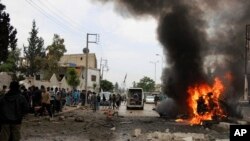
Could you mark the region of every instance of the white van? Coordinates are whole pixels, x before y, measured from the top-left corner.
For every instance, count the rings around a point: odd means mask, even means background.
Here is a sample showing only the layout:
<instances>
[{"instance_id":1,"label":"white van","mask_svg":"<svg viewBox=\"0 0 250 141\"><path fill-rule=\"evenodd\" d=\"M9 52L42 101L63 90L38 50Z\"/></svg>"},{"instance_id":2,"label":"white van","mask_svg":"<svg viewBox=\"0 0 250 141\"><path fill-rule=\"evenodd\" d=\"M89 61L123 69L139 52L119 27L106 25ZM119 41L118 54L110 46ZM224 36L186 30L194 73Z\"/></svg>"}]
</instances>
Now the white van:
<instances>
[{"instance_id":1,"label":"white van","mask_svg":"<svg viewBox=\"0 0 250 141\"><path fill-rule=\"evenodd\" d=\"M127 92L127 109L136 108L138 108L142 110L144 109L144 96L143 89L141 88L129 88Z\"/></svg>"}]
</instances>

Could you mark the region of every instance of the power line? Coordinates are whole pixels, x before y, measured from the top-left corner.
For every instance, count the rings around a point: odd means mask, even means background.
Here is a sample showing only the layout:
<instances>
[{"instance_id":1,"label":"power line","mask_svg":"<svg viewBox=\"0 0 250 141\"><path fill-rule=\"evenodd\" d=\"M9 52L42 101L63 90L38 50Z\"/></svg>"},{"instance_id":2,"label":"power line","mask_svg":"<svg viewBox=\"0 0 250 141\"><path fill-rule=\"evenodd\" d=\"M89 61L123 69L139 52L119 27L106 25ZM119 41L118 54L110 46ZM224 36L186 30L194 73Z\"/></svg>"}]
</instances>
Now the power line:
<instances>
[{"instance_id":1,"label":"power line","mask_svg":"<svg viewBox=\"0 0 250 141\"><path fill-rule=\"evenodd\" d=\"M76 21L69 16L64 14L63 13L62 11L58 9L55 5L48 0L47 1L46 3L48 3L48 6L51 6L53 10L54 11L60 15L58 16L62 17L68 21L68 18L72 23L73 24L77 27L81 26L82 24L81 23ZM38 0L41 2L44 2L40 0ZM63 15L63 16L59 16L61 15Z\"/></svg>"},{"instance_id":2,"label":"power line","mask_svg":"<svg viewBox=\"0 0 250 141\"><path fill-rule=\"evenodd\" d=\"M61 28L59 29L65 30L63 31L67 32L76 33L74 31L70 30L70 28L65 25L56 19L55 19L49 15L48 14L48 13L41 8L36 4L33 2L29 0L25 0L28 4L34 8L43 15L53 22L57 25L59 26L56 26ZM68 28L65 28L66 27Z\"/></svg>"},{"instance_id":3,"label":"power line","mask_svg":"<svg viewBox=\"0 0 250 141\"><path fill-rule=\"evenodd\" d=\"M60 25L60 23L59 23L52 18L46 14L40 9L35 6L33 6L35 5L28 0L25 0L29 5L35 9L41 14L47 18L54 23ZM59 28L65 31L66 33L67 31L64 27L60 26L57 26L57 28Z\"/></svg>"},{"instance_id":4,"label":"power line","mask_svg":"<svg viewBox=\"0 0 250 141\"><path fill-rule=\"evenodd\" d=\"M31 0L29 1L44 13L50 17L51 17L55 20L61 25L67 28L69 31L74 33L75 32L80 32L76 30L75 29L68 25L64 24L64 22L59 19L61 18L54 17L54 16L50 14L42 8L37 4ZM81 32L80 34L82 34Z\"/></svg>"},{"instance_id":5,"label":"power line","mask_svg":"<svg viewBox=\"0 0 250 141\"><path fill-rule=\"evenodd\" d=\"M52 8L51 8L43 2L39 0L36 2L38 2L42 5L47 9L47 11L51 12L53 14L52 16L57 19L64 23L68 23L68 26L74 30L76 30L78 33L79 31L75 29L78 28L78 25L74 23L73 22L72 18L70 23L69 21L66 17L65 19L66 16L61 13L63 12L60 12L56 11L54 7ZM35 3L34 1L33 3ZM56 16L53 16L54 15ZM61 16L62 15L64 16Z\"/></svg>"}]
</instances>

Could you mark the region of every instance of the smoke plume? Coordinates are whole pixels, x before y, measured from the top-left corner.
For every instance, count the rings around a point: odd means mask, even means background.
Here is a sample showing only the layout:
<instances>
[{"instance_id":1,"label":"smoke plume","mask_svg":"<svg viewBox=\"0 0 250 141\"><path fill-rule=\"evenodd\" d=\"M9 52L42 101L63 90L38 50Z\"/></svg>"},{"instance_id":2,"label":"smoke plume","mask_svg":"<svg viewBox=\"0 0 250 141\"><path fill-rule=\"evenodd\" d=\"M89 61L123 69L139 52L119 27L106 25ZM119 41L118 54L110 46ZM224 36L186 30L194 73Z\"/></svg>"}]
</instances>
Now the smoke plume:
<instances>
[{"instance_id":1,"label":"smoke plume","mask_svg":"<svg viewBox=\"0 0 250 141\"><path fill-rule=\"evenodd\" d=\"M123 16L128 17L141 17L150 16L158 20L158 25L157 31L159 42L162 44L166 58L169 67L164 69L163 75L162 79L164 83L163 88L164 93L176 101L179 106L180 104L180 112L187 111L186 101L187 97L187 88L201 82L208 82L208 76L204 70L204 57L211 55L217 56L219 55L225 58L222 62L222 64L217 64L213 75L220 75L221 79L226 72L230 72L233 78L227 89L227 94L223 97L227 101L232 101L231 98L239 97L243 94L244 58L245 34L245 25L250 23L250 7L250 1L246 0L208 0L140 0L93 0L96 1L100 1L104 3L109 2L113 2L115 5L115 10Z\"/></svg>"}]
</instances>

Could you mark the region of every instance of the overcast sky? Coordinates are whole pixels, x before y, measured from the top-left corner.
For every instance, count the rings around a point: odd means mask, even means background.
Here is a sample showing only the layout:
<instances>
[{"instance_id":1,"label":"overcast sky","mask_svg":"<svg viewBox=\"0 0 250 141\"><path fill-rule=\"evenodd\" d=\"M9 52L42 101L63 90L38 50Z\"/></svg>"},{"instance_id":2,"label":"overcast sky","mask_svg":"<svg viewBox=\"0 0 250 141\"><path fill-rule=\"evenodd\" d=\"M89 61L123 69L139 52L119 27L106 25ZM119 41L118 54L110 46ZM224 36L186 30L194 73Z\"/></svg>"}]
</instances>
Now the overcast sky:
<instances>
[{"instance_id":1,"label":"overcast sky","mask_svg":"<svg viewBox=\"0 0 250 141\"><path fill-rule=\"evenodd\" d=\"M145 75L155 80L155 66L152 62L160 61L156 65L156 79L157 83L161 83L162 62L163 54L161 45L158 43L156 34L157 22L152 18L143 18L138 20L131 18L124 18L114 11L112 3L108 4L94 3L89 0L0 0L6 6L6 10L10 15L12 25L17 29L18 47L23 49L23 45L28 45L27 39L31 30L33 18L35 20L39 31L38 36L41 36L45 41L45 47L52 43L53 34L58 34L65 39L67 54L82 53L83 48L86 47L86 33L96 33L100 35L100 42L97 44L89 44L90 52L96 54L98 62L98 69L100 66L100 62L101 58L108 60L109 71L104 72L104 78L114 83L117 82L121 85L127 73L126 86L128 87L132 86L133 81L137 82ZM162 56L156 56L156 54L160 54Z\"/></svg>"}]
</instances>

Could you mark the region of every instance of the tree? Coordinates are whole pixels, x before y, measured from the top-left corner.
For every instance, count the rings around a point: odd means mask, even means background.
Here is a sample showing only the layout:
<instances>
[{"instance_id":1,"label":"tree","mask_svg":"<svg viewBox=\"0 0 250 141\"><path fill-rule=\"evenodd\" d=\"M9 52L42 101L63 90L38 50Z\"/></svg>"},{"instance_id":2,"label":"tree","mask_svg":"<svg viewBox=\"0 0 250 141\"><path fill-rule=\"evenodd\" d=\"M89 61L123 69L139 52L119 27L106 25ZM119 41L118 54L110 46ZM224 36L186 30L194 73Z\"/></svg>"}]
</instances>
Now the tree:
<instances>
[{"instance_id":1,"label":"tree","mask_svg":"<svg viewBox=\"0 0 250 141\"><path fill-rule=\"evenodd\" d=\"M46 62L45 67L46 65L45 74L46 74L45 78L49 78L54 73L58 74L58 70L59 66L58 63L60 60L60 59L64 54L67 51L64 44L64 39L62 38L60 38L60 36L56 34L54 34L53 41L54 42L45 49L48 51L46 58Z\"/></svg>"},{"instance_id":2,"label":"tree","mask_svg":"<svg viewBox=\"0 0 250 141\"><path fill-rule=\"evenodd\" d=\"M17 48L18 49L12 50L9 52L7 60L2 64L0 66L0 71L9 72L13 72L15 74L18 69L17 63L19 59L20 53L21 50Z\"/></svg>"},{"instance_id":3,"label":"tree","mask_svg":"<svg viewBox=\"0 0 250 141\"><path fill-rule=\"evenodd\" d=\"M67 82L73 89L77 87L80 83L80 81L76 71L75 68L68 68L66 74L66 78Z\"/></svg>"},{"instance_id":4,"label":"tree","mask_svg":"<svg viewBox=\"0 0 250 141\"><path fill-rule=\"evenodd\" d=\"M5 4L4 6L1 2L0 5L0 64L5 62L8 58L9 56L9 52L15 50L17 45L16 46L17 42L16 36L17 32L15 28L14 30L14 27L10 25L10 21L9 14L4 11L5 9Z\"/></svg>"},{"instance_id":5,"label":"tree","mask_svg":"<svg viewBox=\"0 0 250 141\"><path fill-rule=\"evenodd\" d=\"M24 48L24 53L29 65L28 66L27 70L29 75L33 75L37 73L38 71L42 69L43 65L41 64L44 62L45 56L45 50L43 46L44 46L44 40L40 37L38 37L38 28L37 30L35 20L33 20L32 27L32 29L30 33L30 38L28 38L28 43L30 44L26 47L25 45Z\"/></svg>"},{"instance_id":6,"label":"tree","mask_svg":"<svg viewBox=\"0 0 250 141\"><path fill-rule=\"evenodd\" d=\"M150 78L145 76L141 79L140 80L138 84L137 82L137 87L143 88L143 90L147 92L152 91L156 90L155 89L155 84L154 80L153 80Z\"/></svg>"},{"instance_id":7,"label":"tree","mask_svg":"<svg viewBox=\"0 0 250 141\"><path fill-rule=\"evenodd\" d=\"M105 91L113 91L114 87L112 83L113 82L111 82L107 80L101 80L100 85L102 90Z\"/></svg>"}]
</instances>

